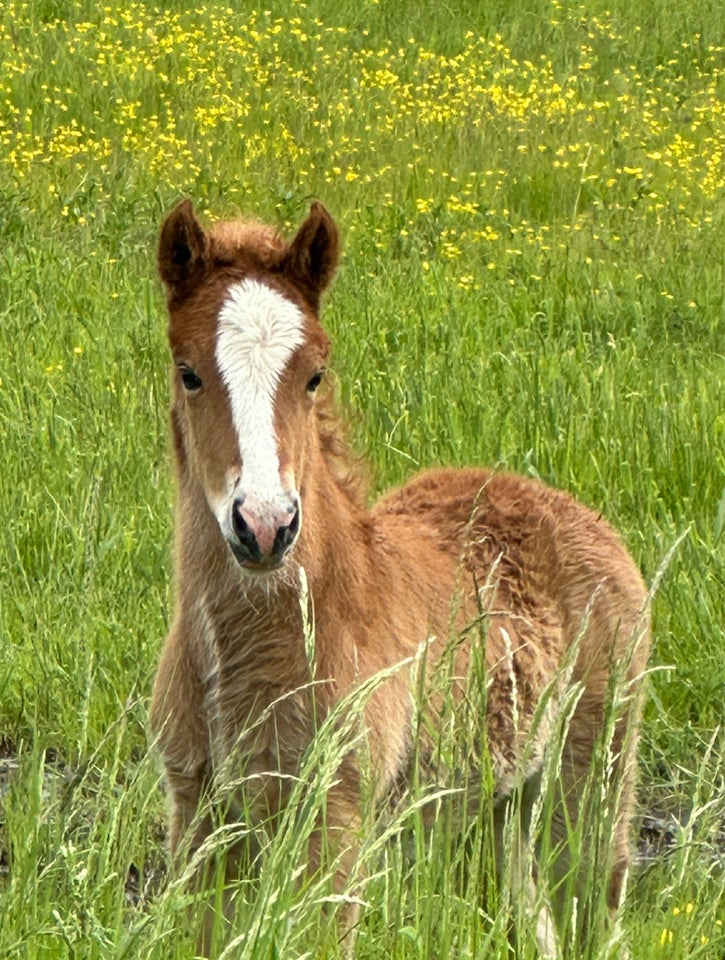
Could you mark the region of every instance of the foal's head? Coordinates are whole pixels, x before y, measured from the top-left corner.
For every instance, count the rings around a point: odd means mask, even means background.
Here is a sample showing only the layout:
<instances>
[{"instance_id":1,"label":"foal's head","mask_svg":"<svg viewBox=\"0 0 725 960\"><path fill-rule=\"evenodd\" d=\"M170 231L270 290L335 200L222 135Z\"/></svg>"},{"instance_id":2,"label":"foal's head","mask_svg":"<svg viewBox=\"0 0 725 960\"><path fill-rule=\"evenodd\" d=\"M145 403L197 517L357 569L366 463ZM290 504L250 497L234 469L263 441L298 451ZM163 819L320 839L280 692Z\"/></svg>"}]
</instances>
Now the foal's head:
<instances>
[{"instance_id":1,"label":"foal's head","mask_svg":"<svg viewBox=\"0 0 725 960\"><path fill-rule=\"evenodd\" d=\"M289 245L272 230L258 225L223 223L206 232L197 219L190 201L184 201L169 215L162 228L158 258L160 275L166 287L170 320L169 337L174 363L174 425L182 470L190 471L199 484L237 561L245 568L261 572L276 569L297 540L302 522L301 484L304 465L313 454L317 435L312 424L314 396L325 370L330 344L318 321L319 297L334 273L338 255L338 236L334 222L321 203L313 203L309 215Z\"/></svg>"}]
</instances>

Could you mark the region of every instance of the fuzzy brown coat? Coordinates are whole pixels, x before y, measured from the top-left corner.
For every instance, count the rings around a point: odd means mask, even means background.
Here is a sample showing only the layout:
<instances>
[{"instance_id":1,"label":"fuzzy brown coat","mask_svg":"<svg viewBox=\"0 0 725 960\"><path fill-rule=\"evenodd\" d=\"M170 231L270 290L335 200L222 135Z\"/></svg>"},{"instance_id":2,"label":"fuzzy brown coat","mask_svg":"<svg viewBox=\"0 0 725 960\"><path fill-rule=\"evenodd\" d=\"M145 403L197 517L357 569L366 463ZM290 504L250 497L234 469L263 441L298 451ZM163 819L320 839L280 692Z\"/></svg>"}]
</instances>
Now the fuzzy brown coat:
<instances>
[{"instance_id":1,"label":"fuzzy brown coat","mask_svg":"<svg viewBox=\"0 0 725 960\"><path fill-rule=\"evenodd\" d=\"M313 353L326 355L327 340L318 320L319 299L337 264L337 232L329 215L318 203L290 245L264 227L223 224L205 232L187 201L169 216L162 233L158 263L169 296L170 340L175 359L192 354L205 375L205 411L194 410L175 376L172 420L178 487L176 511L176 610L155 681L151 721L164 760L171 800L171 847L177 851L185 837L195 849L210 830L209 818L198 822L192 839L187 834L214 776L232 757L237 771L261 774L246 806L262 819L286 802L286 791L277 774L295 774L320 718L365 678L424 653L430 678L453 648L452 691L431 691L430 713L462 699L474 643L483 651L487 674L485 726L498 798L539 772L553 721L533 721L542 696L559 703L558 682L582 687L562 758L562 793L575 823L579 798L604 721L613 665L627 688L611 743L617 811L609 855L609 904L616 909L628 863L640 678L647 660L646 590L634 563L605 520L567 495L532 479L483 469L433 470L421 474L368 509L326 400L304 410L294 399L294 379ZM215 320L229 283L246 276L257 277L299 304L307 319L307 338L280 385L276 430L285 440L303 504L302 530L280 573L241 571L210 509L205 489L213 470L234 459L231 423L223 385L214 379ZM413 754L424 755L427 747L413 742L410 668L395 671L370 700L364 717L376 796L384 798L409 772ZM328 797L327 826L352 852L360 816L360 770L351 753ZM303 567L314 607L314 676L321 682L310 691L298 568ZM553 825L566 837L564 814Z\"/></svg>"}]
</instances>

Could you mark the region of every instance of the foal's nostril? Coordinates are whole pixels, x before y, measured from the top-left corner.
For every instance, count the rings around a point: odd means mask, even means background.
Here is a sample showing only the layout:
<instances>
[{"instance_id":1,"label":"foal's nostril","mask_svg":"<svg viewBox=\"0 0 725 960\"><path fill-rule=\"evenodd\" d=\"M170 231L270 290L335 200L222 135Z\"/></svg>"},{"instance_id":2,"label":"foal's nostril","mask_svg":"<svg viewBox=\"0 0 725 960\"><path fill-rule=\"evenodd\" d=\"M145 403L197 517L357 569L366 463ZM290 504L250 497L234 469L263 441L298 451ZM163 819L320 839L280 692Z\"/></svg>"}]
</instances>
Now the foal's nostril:
<instances>
[{"instance_id":1,"label":"foal's nostril","mask_svg":"<svg viewBox=\"0 0 725 960\"><path fill-rule=\"evenodd\" d=\"M256 561L261 558L261 551L254 531L247 521L242 508L243 500L235 500L232 509L232 527L239 544L239 554L242 558Z\"/></svg>"},{"instance_id":2,"label":"foal's nostril","mask_svg":"<svg viewBox=\"0 0 725 960\"><path fill-rule=\"evenodd\" d=\"M299 505L295 504L293 513L291 518L287 524L278 528L274 539L273 552L274 556L281 556L294 542L299 531L300 517Z\"/></svg>"}]
</instances>

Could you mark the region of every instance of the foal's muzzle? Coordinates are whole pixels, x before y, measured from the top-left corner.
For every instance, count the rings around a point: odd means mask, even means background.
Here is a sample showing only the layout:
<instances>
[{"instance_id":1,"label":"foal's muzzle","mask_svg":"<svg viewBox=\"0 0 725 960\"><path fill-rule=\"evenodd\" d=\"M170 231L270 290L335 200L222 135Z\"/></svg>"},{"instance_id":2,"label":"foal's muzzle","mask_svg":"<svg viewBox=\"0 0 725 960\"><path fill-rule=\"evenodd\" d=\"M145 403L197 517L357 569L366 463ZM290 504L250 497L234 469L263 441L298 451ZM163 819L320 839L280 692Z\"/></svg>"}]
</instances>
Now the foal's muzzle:
<instances>
[{"instance_id":1,"label":"foal's muzzle","mask_svg":"<svg viewBox=\"0 0 725 960\"><path fill-rule=\"evenodd\" d=\"M297 494L291 494L286 504L271 506L260 502L250 495L239 497L232 503L231 526L233 536L229 544L237 560L242 566L263 569L273 569L279 565L286 554L296 541L300 527L300 503Z\"/></svg>"}]
</instances>

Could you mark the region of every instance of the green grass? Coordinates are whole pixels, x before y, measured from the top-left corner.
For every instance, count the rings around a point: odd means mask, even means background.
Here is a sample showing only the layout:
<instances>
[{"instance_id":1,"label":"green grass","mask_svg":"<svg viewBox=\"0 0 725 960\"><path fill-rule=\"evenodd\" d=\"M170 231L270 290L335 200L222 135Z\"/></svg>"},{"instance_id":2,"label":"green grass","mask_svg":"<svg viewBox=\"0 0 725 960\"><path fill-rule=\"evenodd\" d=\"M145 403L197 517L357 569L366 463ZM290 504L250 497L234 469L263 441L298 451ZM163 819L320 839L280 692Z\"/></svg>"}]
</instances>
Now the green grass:
<instances>
[{"instance_id":1,"label":"green grass","mask_svg":"<svg viewBox=\"0 0 725 960\"><path fill-rule=\"evenodd\" d=\"M687 530L655 597L653 672L641 747L641 806L680 821L671 853L632 879L624 926L633 957L721 957L724 949L723 848L725 743L721 729L725 670L725 24L717 0L650 2L403 3L271 2L252 14L201 3L111 6L11 0L0 14L0 408L4 460L0 478L0 741L21 763L2 802L1 834L11 868L0 880L0 955L11 957L188 957L191 936L184 888L158 881L136 907L124 893L130 863L145 873L163 863L163 799L145 728L150 683L170 612L171 485L168 464L165 316L153 260L161 216L184 194L208 217L250 214L292 230L314 196L326 202L343 230L345 259L323 316L335 343L334 365L355 442L372 464L375 491L400 482L420 465L488 462L541 477L600 509L619 528L649 581L678 537ZM413 796L405 825L419 854L431 843L432 856L405 860L397 843L372 842L358 957L505 956L507 913L475 910L485 877L467 875L465 854L443 827L428 840L419 833ZM305 831L300 824L270 855L258 884L242 894L235 936L258 924L238 956L335 955L318 890L296 891L286 881L290 853ZM485 848L484 829L471 840L473 851ZM594 942L590 956L606 957L606 943Z\"/></svg>"}]
</instances>

